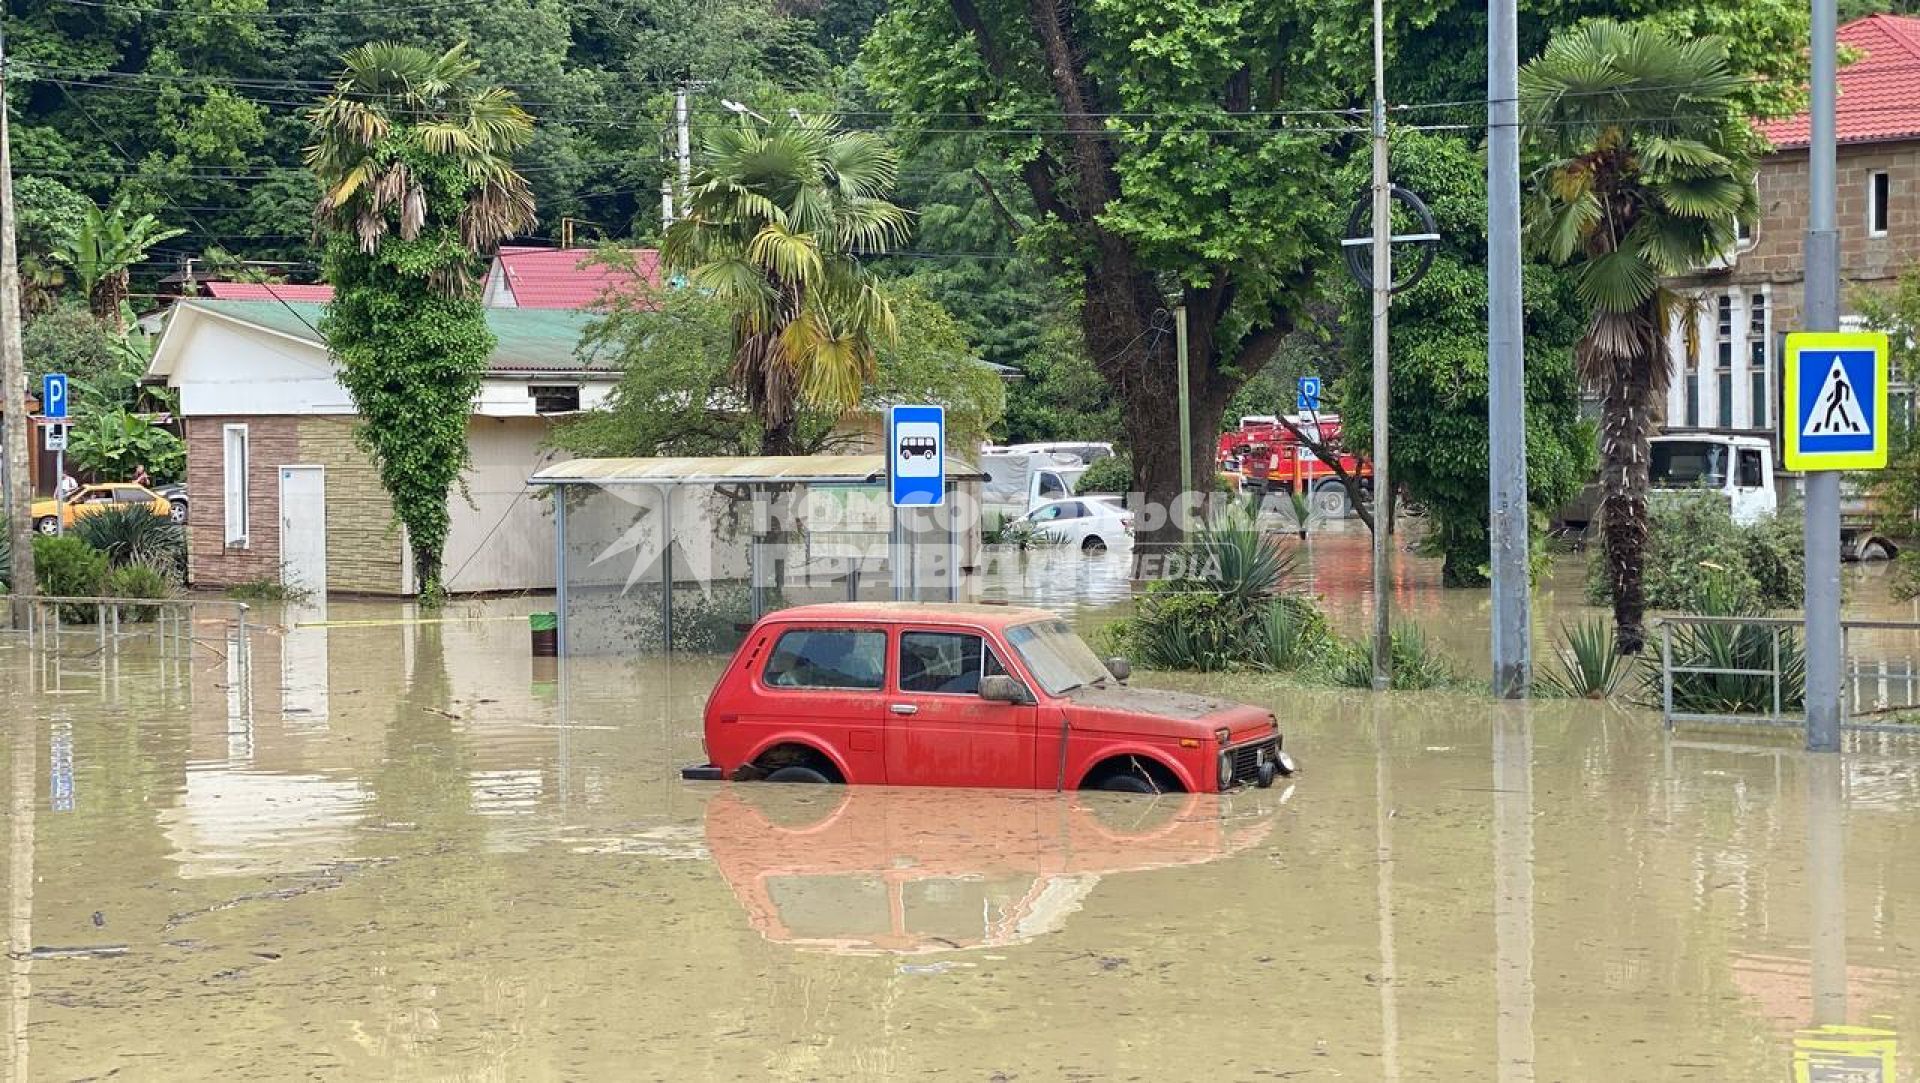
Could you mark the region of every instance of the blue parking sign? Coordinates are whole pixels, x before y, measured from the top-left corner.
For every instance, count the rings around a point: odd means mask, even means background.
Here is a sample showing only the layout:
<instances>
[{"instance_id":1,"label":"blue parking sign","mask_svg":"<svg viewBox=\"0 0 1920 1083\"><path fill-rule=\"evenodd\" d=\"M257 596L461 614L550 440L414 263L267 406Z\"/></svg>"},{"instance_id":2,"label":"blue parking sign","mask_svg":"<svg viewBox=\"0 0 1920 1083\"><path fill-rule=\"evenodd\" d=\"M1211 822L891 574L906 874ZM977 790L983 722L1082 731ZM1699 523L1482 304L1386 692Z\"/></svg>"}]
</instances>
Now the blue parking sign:
<instances>
[{"instance_id":1,"label":"blue parking sign","mask_svg":"<svg viewBox=\"0 0 1920 1083\"><path fill-rule=\"evenodd\" d=\"M1297 387L1296 406L1297 412L1316 412L1320 409L1322 385L1320 376L1307 376L1299 378Z\"/></svg>"},{"instance_id":2,"label":"blue parking sign","mask_svg":"<svg viewBox=\"0 0 1920 1083\"><path fill-rule=\"evenodd\" d=\"M944 462L945 456L944 407L936 405L894 405L888 411L887 448L891 503L894 507L944 505L945 489Z\"/></svg>"},{"instance_id":3,"label":"blue parking sign","mask_svg":"<svg viewBox=\"0 0 1920 1083\"><path fill-rule=\"evenodd\" d=\"M63 373L49 373L43 377L42 414L46 419L65 419L68 415L68 376Z\"/></svg>"}]
</instances>

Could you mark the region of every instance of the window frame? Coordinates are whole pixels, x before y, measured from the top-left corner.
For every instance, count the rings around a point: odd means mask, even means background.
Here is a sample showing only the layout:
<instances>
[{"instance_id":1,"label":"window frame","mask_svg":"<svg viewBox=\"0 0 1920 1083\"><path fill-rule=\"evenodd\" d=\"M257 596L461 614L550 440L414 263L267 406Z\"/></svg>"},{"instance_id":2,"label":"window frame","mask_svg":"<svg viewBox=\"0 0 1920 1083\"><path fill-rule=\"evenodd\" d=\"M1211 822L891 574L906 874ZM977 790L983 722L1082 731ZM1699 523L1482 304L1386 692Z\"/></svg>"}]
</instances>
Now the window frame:
<instances>
[{"instance_id":1,"label":"window frame","mask_svg":"<svg viewBox=\"0 0 1920 1083\"><path fill-rule=\"evenodd\" d=\"M971 692L908 688L904 685L906 640L910 636L965 636L980 640L981 646L979 679L983 681L988 675L987 661L991 657L998 665L998 674L1012 676L1013 672L995 650L992 637L977 629L964 628L916 627L900 629L893 648L894 662L892 688L902 695L933 695L978 698L978 686Z\"/></svg>"},{"instance_id":2,"label":"window frame","mask_svg":"<svg viewBox=\"0 0 1920 1083\"><path fill-rule=\"evenodd\" d=\"M227 423L222 426L223 520L225 547L250 549L250 488L251 454L249 426L243 423Z\"/></svg>"},{"instance_id":3,"label":"window frame","mask_svg":"<svg viewBox=\"0 0 1920 1083\"><path fill-rule=\"evenodd\" d=\"M581 412L582 407L582 388L577 384L529 384L527 388L528 397L532 401L535 414L541 416ZM553 406L550 399L571 397L571 405Z\"/></svg>"},{"instance_id":4,"label":"window frame","mask_svg":"<svg viewBox=\"0 0 1920 1083\"><path fill-rule=\"evenodd\" d=\"M1867 229L1869 238L1880 238L1888 236L1890 223L1891 180L1889 171L1883 170L1869 171L1867 199Z\"/></svg>"},{"instance_id":5,"label":"window frame","mask_svg":"<svg viewBox=\"0 0 1920 1083\"><path fill-rule=\"evenodd\" d=\"M755 678L760 688L773 693L883 693L895 678L894 668L890 664L893 637L885 626L850 624L792 624L779 629L768 647L765 659L759 666ZM812 635L835 632L853 635L876 635L882 639L881 668L877 684L870 687L865 685L816 685L776 684L770 677L771 666L781 653L780 644L789 636L799 634Z\"/></svg>"}]
</instances>

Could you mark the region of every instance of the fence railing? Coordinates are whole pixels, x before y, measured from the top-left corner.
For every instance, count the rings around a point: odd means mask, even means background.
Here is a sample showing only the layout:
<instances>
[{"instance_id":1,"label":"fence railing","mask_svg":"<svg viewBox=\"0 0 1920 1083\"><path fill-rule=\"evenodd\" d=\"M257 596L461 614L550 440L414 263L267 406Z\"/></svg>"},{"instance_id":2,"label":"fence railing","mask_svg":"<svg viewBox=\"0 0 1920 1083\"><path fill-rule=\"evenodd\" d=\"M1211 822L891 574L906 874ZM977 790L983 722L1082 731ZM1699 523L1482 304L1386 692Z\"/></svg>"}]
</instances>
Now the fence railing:
<instances>
[{"instance_id":1,"label":"fence railing","mask_svg":"<svg viewBox=\"0 0 1920 1083\"><path fill-rule=\"evenodd\" d=\"M29 645L39 650L64 652L91 646L103 654L133 640L152 640L161 654L191 650L195 643L226 642L243 652L247 649L250 607L245 603L219 599L184 598L136 598L0 594L0 629L24 636ZM17 612L23 616L18 622L4 619Z\"/></svg>"},{"instance_id":2,"label":"fence railing","mask_svg":"<svg viewBox=\"0 0 1920 1083\"><path fill-rule=\"evenodd\" d=\"M1745 616L1729 617L1681 615L1659 618L1662 713L1667 728L1683 723L1804 728L1804 648L1797 632L1805 625L1801 618ZM1852 731L1920 734L1920 621L1847 620L1842 622L1842 684L1839 707L1841 726ZM1915 647L1903 658L1869 654L1861 645L1862 633L1911 636ZM1909 709L1916 715L1913 723L1887 720Z\"/></svg>"}]
</instances>

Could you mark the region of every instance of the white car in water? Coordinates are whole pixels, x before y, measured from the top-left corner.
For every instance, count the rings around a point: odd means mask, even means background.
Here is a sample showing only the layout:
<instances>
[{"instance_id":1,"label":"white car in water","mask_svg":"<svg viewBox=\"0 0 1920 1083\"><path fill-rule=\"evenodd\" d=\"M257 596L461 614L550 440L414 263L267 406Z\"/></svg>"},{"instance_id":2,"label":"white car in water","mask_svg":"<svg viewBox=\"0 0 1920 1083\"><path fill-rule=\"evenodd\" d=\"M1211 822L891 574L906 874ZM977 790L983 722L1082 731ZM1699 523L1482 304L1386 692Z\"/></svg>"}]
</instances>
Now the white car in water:
<instances>
[{"instance_id":1,"label":"white car in water","mask_svg":"<svg viewBox=\"0 0 1920 1083\"><path fill-rule=\"evenodd\" d=\"M1040 505L1020 518L1020 522L1030 524L1034 532L1057 540L1063 544L1091 552L1132 543L1134 530L1134 514L1120 505L1121 498L1116 496L1088 496L1050 501Z\"/></svg>"}]
</instances>

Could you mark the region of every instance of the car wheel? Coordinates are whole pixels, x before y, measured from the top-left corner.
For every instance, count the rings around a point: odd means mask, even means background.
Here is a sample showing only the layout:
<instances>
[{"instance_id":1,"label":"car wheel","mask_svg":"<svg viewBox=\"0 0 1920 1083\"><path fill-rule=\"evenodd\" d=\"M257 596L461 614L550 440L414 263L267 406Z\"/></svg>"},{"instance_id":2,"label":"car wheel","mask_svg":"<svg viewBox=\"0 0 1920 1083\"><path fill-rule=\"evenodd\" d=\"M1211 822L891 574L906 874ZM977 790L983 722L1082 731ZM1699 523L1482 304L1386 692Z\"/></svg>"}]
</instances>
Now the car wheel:
<instances>
[{"instance_id":1,"label":"car wheel","mask_svg":"<svg viewBox=\"0 0 1920 1083\"><path fill-rule=\"evenodd\" d=\"M1101 782L1097 788L1104 791L1138 794L1153 794L1158 792L1149 780L1133 773L1120 773L1108 777Z\"/></svg>"},{"instance_id":2,"label":"car wheel","mask_svg":"<svg viewBox=\"0 0 1920 1083\"><path fill-rule=\"evenodd\" d=\"M1352 505L1344 485L1336 481L1321 482L1315 489L1313 495L1313 507L1321 516L1328 518L1345 518L1352 513Z\"/></svg>"},{"instance_id":3,"label":"car wheel","mask_svg":"<svg viewBox=\"0 0 1920 1083\"><path fill-rule=\"evenodd\" d=\"M170 521L177 525L184 524L188 521L188 503L184 501L175 501L171 503L168 515Z\"/></svg>"},{"instance_id":4,"label":"car wheel","mask_svg":"<svg viewBox=\"0 0 1920 1083\"><path fill-rule=\"evenodd\" d=\"M41 534L50 536L58 533L58 523L56 518L52 516L45 516L35 521L35 527Z\"/></svg>"},{"instance_id":5,"label":"car wheel","mask_svg":"<svg viewBox=\"0 0 1920 1083\"><path fill-rule=\"evenodd\" d=\"M765 781L775 783L800 783L823 784L830 783L830 779L819 771L804 766L790 765L778 769L765 776Z\"/></svg>"},{"instance_id":6,"label":"car wheel","mask_svg":"<svg viewBox=\"0 0 1920 1083\"><path fill-rule=\"evenodd\" d=\"M1083 541L1081 547L1084 552L1103 552L1108 548L1103 539L1096 535L1089 535Z\"/></svg>"}]
</instances>

